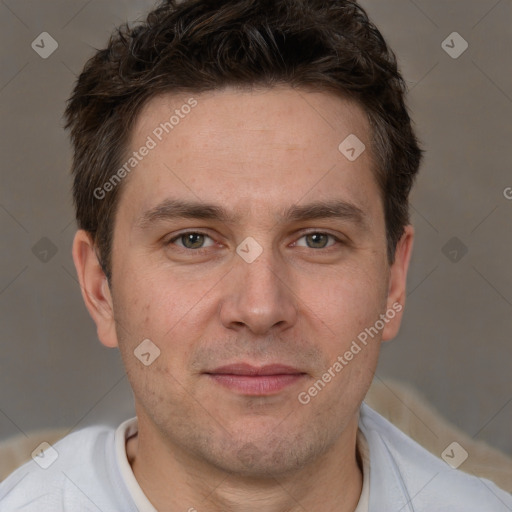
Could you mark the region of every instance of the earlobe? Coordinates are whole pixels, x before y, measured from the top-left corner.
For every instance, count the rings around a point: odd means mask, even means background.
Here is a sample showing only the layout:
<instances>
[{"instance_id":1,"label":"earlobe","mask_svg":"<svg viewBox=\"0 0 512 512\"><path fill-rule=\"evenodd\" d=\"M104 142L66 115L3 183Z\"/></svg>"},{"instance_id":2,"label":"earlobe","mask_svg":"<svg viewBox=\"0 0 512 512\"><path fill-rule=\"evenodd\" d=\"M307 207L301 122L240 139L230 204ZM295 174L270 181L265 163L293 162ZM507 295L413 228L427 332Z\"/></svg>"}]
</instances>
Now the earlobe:
<instances>
[{"instance_id":1,"label":"earlobe","mask_svg":"<svg viewBox=\"0 0 512 512\"><path fill-rule=\"evenodd\" d=\"M72 253L84 301L87 308L91 316L96 324L98 336L102 344L112 348L118 346L114 318L112 298L108 281L98 259L91 234L83 230L78 230L74 239Z\"/></svg>"},{"instance_id":2,"label":"earlobe","mask_svg":"<svg viewBox=\"0 0 512 512\"><path fill-rule=\"evenodd\" d=\"M382 341L387 341L393 339L398 333L401 323L406 297L406 284L409 265L413 247L414 235L414 229L412 225L406 225L402 236L397 245L395 253L395 260L390 268L390 273L387 303L387 308L389 320L383 331L382 337Z\"/></svg>"}]
</instances>

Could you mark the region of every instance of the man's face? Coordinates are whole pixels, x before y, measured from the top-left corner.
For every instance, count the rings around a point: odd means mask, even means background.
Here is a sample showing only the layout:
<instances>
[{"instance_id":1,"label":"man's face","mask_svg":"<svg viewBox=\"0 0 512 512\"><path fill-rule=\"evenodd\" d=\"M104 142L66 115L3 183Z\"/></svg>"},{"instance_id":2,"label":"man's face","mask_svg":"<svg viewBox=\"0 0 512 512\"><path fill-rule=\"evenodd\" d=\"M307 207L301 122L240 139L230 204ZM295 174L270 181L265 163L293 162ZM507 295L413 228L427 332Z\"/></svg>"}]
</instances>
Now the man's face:
<instances>
[{"instance_id":1,"label":"man's face","mask_svg":"<svg viewBox=\"0 0 512 512\"><path fill-rule=\"evenodd\" d=\"M101 336L104 344L119 347L135 397L139 422L178 451L226 470L250 474L284 474L333 449L343 430L357 428L357 411L374 374L382 331L368 342L337 372L333 366L365 329L373 326L389 307L390 270L386 257L386 235L382 199L371 168L369 125L361 108L327 93L298 92L285 87L255 92L237 92L231 89L200 94L164 96L151 100L139 115L129 148L129 154L148 144L148 135L156 144L125 179L116 217L112 257L112 302L116 328ZM175 202L215 205L227 218L173 216L171 205ZM352 162L337 147L352 133L368 148ZM312 216L304 207L318 203L345 203L336 216ZM161 352L147 367L133 353L146 338ZM181 118L168 133L155 130L178 109ZM257 369L270 365L285 365L288 369L267 367L268 376L247 375L248 365ZM385 326L384 336L397 332L399 315ZM331 368L330 378L313 393L307 391ZM192 96L198 103L192 108L181 108Z\"/></svg>"}]
</instances>

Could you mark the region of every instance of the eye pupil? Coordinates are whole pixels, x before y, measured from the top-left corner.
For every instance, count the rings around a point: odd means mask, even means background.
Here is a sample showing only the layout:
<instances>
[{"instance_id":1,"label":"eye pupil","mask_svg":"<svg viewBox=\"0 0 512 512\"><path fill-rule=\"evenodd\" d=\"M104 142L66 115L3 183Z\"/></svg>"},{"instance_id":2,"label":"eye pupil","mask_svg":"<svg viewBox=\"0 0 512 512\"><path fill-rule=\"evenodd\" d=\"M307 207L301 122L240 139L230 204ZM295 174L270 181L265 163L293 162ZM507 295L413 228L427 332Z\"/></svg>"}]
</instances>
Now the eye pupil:
<instances>
[{"instance_id":1,"label":"eye pupil","mask_svg":"<svg viewBox=\"0 0 512 512\"><path fill-rule=\"evenodd\" d=\"M183 234L182 239L183 243L185 247L190 248L197 248L201 246L204 241L204 235L197 233L188 233L184 235ZM188 245L190 241L191 245Z\"/></svg>"},{"instance_id":2,"label":"eye pupil","mask_svg":"<svg viewBox=\"0 0 512 512\"><path fill-rule=\"evenodd\" d=\"M313 233L306 236L311 238L309 239L314 239L313 243L313 247L317 248L320 247L325 247L325 243L321 243L323 237L323 241L326 242L327 240L327 235L319 233ZM308 242L308 246L310 246L311 248L311 246ZM321 245L314 245L316 244L320 243L319 244Z\"/></svg>"}]
</instances>

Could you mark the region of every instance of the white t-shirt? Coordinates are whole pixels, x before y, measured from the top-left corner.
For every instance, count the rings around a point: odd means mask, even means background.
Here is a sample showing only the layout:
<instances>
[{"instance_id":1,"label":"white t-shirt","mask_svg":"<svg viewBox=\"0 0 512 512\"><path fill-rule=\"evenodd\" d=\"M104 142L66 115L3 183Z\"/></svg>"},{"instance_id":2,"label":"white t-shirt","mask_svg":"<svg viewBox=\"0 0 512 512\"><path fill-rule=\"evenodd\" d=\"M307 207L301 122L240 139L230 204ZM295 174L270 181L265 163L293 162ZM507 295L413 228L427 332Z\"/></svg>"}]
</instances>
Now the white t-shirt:
<instances>
[{"instance_id":1,"label":"white t-shirt","mask_svg":"<svg viewBox=\"0 0 512 512\"><path fill-rule=\"evenodd\" d=\"M115 433L115 441L116 457L119 469L134 502L140 512L158 512L151 503L146 496L139 485L134 475L126 454L126 441L131 437L137 434L137 417L125 421L118 427ZM357 507L354 512L368 512L369 494L369 460L367 444L362 432L359 429L357 439L357 446L363 465L363 484L362 493Z\"/></svg>"},{"instance_id":2,"label":"white t-shirt","mask_svg":"<svg viewBox=\"0 0 512 512\"><path fill-rule=\"evenodd\" d=\"M155 508L144 494L134 476L126 454L126 440L136 432L136 419L124 421L117 429L105 426L89 427L70 434L37 457L20 467L0 483L0 512L155 512ZM382 512L386 511L421 512L512 512L512 495L500 489L490 481L466 474L451 467L446 463L428 452L363 402L359 422L358 448L363 464L363 489L356 512Z\"/></svg>"},{"instance_id":3,"label":"white t-shirt","mask_svg":"<svg viewBox=\"0 0 512 512\"><path fill-rule=\"evenodd\" d=\"M136 479L128 460L126 450L126 443L129 438L137 434L137 418L135 417L122 423L117 429L115 433L115 446L117 463L122 477L126 484L128 490L139 512L158 512L143 492Z\"/></svg>"},{"instance_id":4,"label":"white t-shirt","mask_svg":"<svg viewBox=\"0 0 512 512\"><path fill-rule=\"evenodd\" d=\"M158 512L144 493L134 475L126 453L126 443L129 438L137 434L137 417L125 421L116 429L103 426L89 427L70 434L45 451L41 460L42 467L33 459L19 468L0 484L0 512L12 512L18 510L40 512L79 511L90 512ZM369 484L369 473L367 448L364 436L359 432L358 439L358 449L362 460L365 473L362 496L355 512L368 512ZM43 467L57 457L47 468Z\"/></svg>"}]
</instances>

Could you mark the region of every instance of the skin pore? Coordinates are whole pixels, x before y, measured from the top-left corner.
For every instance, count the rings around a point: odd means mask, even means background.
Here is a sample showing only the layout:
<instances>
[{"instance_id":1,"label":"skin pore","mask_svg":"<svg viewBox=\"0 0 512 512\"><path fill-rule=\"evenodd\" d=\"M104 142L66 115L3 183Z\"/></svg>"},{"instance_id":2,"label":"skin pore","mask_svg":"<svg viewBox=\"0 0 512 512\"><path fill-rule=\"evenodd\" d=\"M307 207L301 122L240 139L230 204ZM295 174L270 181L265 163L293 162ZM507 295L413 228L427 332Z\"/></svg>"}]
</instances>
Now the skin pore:
<instances>
[{"instance_id":1,"label":"skin pore","mask_svg":"<svg viewBox=\"0 0 512 512\"><path fill-rule=\"evenodd\" d=\"M110 288L100 267L89 234L77 231L72 252L85 302L97 326L98 337L105 346L119 348L134 393L139 431L127 444L128 459L142 489L158 511L248 512L257 509L261 512L353 512L361 494L362 474L355 458L359 408L375 372L381 340L393 339L402 321L400 312L306 405L297 400L300 392L306 391L349 349L352 341L397 302L404 306L406 277L415 231L407 225L391 267L386 258L386 234L382 198L372 171L370 128L362 108L329 93L299 91L283 86L246 92L230 88L198 94L163 95L149 101L138 116L127 153L142 147L151 135L156 144L125 179L115 220ZM224 385L212 375L219 366L244 363L257 367L279 363L296 369L297 377L282 389L253 395ZM198 104L159 140L153 131L193 96ZM355 161L350 161L337 148L349 134L355 134L367 147ZM157 346L161 354L147 367L133 353L145 338ZM175 216L176 211L190 210L190 203L216 206L190 216ZM236 248L262 252L249 263ZM329 202L331 215L317 207Z\"/></svg>"}]
</instances>

